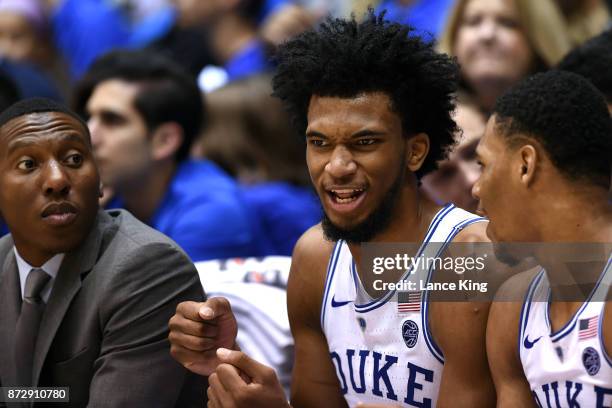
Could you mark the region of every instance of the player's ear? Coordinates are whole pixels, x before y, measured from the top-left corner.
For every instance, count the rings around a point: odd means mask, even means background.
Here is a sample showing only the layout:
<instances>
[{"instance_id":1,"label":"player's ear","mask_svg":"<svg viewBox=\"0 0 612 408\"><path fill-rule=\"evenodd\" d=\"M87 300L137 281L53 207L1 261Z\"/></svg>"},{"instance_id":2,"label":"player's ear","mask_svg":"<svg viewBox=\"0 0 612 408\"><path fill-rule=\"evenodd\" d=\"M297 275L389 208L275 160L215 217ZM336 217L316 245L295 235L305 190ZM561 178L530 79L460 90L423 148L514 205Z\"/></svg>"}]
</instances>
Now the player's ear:
<instances>
[{"instance_id":1,"label":"player's ear","mask_svg":"<svg viewBox=\"0 0 612 408\"><path fill-rule=\"evenodd\" d=\"M517 171L519 172L520 178L521 183L528 186L535 180L536 173L539 156L537 149L531 144L527 144L520 147L518 153L519 161Z\"/></svg>"},{"instance_id":2,"label":"player's ear","mask_svg":"<svg viewBox=\"0 0 612 408\"><path fill-rule=\"evenodd\" d=\"M406 161L408 169L413 173L420 169L428 154L430 146L429 136L425 133L419 133L409 137L406 144Z\"/></svg>"},{"instance_id":3,"label":"player's ear","mask_svg":"<svg viewBox=\"0 0 612 408\"><path fill-rule=\"evenodd\" d=\"M178 123L172 122L168 122L160 125L155 129L151 137L152 155L155 160L162 160L170 158L176 155L176 153L181 147L183 140L183 132L182 128Z\"/></svg>"}]
</instances>

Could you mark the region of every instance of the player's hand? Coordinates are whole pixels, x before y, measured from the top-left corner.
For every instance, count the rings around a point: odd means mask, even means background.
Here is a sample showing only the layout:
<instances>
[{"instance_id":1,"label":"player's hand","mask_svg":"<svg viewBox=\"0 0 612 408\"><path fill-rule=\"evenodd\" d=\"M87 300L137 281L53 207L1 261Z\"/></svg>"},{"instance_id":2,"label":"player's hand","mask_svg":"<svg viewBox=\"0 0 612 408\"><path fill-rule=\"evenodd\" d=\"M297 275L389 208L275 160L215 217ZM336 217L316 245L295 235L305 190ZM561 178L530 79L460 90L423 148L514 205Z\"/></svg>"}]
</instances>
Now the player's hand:
<instances>
[{"instance_id":1,"label":"player's hand","mask_svg":"<svg viewBox=\"0 0 612 408\"><path fill-rule=\"evenodd\" d=\"M251 358L243 352L224 349L220 349L216 352L221 363L217 368L214 373L209 376L209 387L207 392L210 403L208 407L223 408L238 408L242 407L251 408L290 408L282 388L273 369L258 362ZM247 376L250 380L245 380L241 373Z\"/></svg>"},{"instance_id":2,"label":"player's hand","mask_svg":"<svg viewBox=\"0 0 612 408\"><path fill-rule=\"evenodd\" d=\"M188 301L180 303L177 307L175 315L170 319L169 324L170 331L169 338L171 345L170 352L173 358L179 362L186 368L193 372L203 376L208 376L213 372L219 363L216 353L217 348L225 348L232 349L236 348L237 324L228 300L217 296L202 303Z\"/></svg>"}]
</instances>

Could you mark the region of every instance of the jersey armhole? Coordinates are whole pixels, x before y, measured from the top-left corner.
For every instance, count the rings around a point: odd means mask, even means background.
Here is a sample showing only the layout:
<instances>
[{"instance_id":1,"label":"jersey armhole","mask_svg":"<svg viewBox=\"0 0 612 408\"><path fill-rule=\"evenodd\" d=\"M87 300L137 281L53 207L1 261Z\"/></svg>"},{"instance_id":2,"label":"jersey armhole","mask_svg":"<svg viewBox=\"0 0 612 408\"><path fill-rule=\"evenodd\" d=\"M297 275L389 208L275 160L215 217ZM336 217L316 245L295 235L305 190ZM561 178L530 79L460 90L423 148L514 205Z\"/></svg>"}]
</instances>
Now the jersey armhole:
<instances>
[{"instance_id":1,"label":"jersey armhole","mask_svg":"<svg viewBox=\"0 0 612 408\"><path fill-rule=\"evenodd\" d=\"M342 241L337 241L334 247L328 264L325 283L323 296L322 300L320 321L322 331L325 332L324 327L324 321L326 308L328 301L328 296L331 285L333 280L333 276L335 271L342 245L341 246Z\"/></svg>"},{"instance_id":2,"label":"jersey armhole","mask_svg":"<svg viewBox=\"0 0 612 408\"><path fill-rule=\"evenodd\" d=\"M545 272L543 268L532 280L525 294L523 302L521 309L519 320L518 340L518 354L519 360L521 355L522 343L528 321L528 318L531 306L533 295L540 281Z\"/></svg>"},{"instance_id":3,"label":"jersey armhole","mask_svg":"<svg viewBox=\"0 0 612 408\"><path fill-rule=\"evenodd\" d=\"M604 338L603 336L604 316L606 312L606 303L604 300L603 304L602 311L599 318L598 325L598 334L601 350L604 357L610 367L612 367L612 356L606 348Z\"/></svg>"},{"instance_id":4,"label":"jersey armhole","mask_svg":"<svg viewBox=\"0 0 612 408\"><path fill-rule=\"evenodd\" d=\"M444 356L443 352L436 342L430 329L428 320L429 304L429 293L427 290L424 296L422 296L421 304L422 316L422 325L424 333L425 342L432 355L442 364L444 364ZM456 235L466 227L474 223L488 221L482 217L475 217L460 222L454 226L435 256L438 257L452 241ZM429 269L427 276L427 284L430 282L433 276L433 269Z\"/></svg>"}]
</instances>

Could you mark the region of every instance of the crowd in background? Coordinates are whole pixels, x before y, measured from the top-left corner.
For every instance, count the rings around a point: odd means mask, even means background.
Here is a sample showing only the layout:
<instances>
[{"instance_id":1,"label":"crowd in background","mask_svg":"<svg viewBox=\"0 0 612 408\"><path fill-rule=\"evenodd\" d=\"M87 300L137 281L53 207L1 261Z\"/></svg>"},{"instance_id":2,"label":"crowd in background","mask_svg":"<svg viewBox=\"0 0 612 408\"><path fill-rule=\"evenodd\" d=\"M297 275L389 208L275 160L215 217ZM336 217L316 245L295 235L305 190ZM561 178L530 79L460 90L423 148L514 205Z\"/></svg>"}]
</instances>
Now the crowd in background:
<instances>
[{"instance_id":1,"label":"crowd in background","mask_svg":"<svg viewBox=\"0 0 612 408\"><path fill-rule=\"evenodd\" d=\"M290 255L298 236L320 220L320 207L311 190L305 162L303 137L295 133L290 119L270 93L275 46L312 27L328 16L360 15L369 7L386 12L386 19L414 25L418 34L438 43L439 50L455 56L462 69L455 118L461 130L455 147L437 171L422 179L422 188L438 202L452 202L473 212L477 207L470 190L480 171L473 154L495 100L510 87L529 75L555 67L572 49L585 44L565 60L565 68L588 76L610 100L609 63L612 53L610 1L598 0L389 0L375 1L333 0L0 0L0 109L23 97L43 96L67 103L87 119L104 183L103 206L124 207L181 244L195 261L241 256ZM108 117L110 100L128 118L138 93L120 85L113 90L112 79L130 82L121 71L124 58L150 68L147 81L163 81L155 76L152 59L159 58L176 66L177 76L198 84L200 94L187 90L175 97L187 120L171 119L180 126L181 141L167 153L143 153L164 121L150 118L137 105L135 115L145 121L140 130ZM197 212L195 203L210 203Z\"/></svg>"}]
</instances>

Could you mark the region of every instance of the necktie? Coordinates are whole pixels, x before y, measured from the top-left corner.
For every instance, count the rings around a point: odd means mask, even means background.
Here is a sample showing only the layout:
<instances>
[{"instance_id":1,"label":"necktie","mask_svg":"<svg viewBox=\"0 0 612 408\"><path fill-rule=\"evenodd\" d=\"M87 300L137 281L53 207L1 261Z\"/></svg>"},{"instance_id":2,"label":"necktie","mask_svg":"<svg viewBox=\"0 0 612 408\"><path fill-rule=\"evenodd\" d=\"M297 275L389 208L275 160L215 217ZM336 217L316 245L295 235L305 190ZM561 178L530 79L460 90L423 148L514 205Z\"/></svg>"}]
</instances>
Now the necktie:
<instances>
[{"instance_id":1,"label":"necktie","mask_svg":"<svg viewBox=\"0 0 612 408\"><path fill-rule=\"evenodd\" d=\"M51 277L44 270L37 268L33 268L28 275L26 282L20 315L16 326L15 345L15 358L17 377L20 386L32 386L32 375L33 355L40 324L44 310L45 304L41 297L41 292Z\"/></svg>"}]
</instances>

